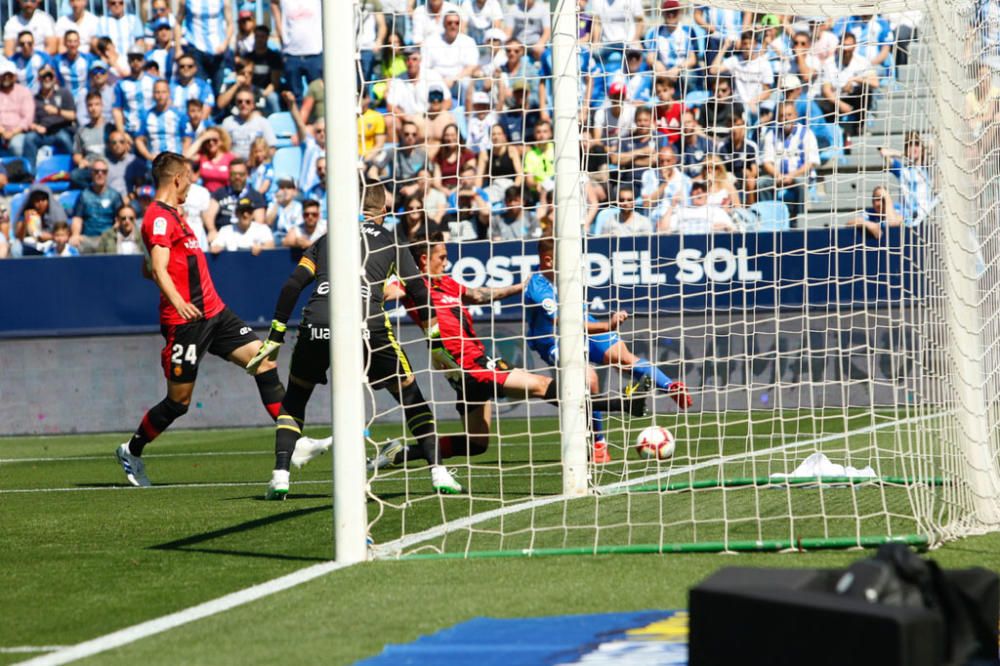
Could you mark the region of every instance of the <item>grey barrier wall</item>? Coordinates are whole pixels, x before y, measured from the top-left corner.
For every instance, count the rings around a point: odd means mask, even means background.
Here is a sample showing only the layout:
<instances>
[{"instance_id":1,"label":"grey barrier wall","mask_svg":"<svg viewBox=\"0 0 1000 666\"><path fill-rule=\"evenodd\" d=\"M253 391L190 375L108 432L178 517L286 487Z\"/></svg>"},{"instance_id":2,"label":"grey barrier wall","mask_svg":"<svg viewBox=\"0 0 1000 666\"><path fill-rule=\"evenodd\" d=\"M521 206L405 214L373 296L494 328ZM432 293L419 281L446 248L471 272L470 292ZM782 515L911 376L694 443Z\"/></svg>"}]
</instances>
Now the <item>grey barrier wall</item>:
<instances>
[{"instance_id":1,"label":"grey barrier wall","mask_svg":"<svg viewBox=\"0 0 1000 666\"><path fill-rule=\"evenodd\" d=\"M696 394L696 408L707 411L901 405L922 398L918 392L932 373L935 355L903 309L836 313L757 313L753 319L741 314L635 317L628 322L621 335L636 352L656 361L670 377L682 376ZM144 412L164 396L164 382L158 359L163 338L151 335L0 340L0 435L106 432L127 433L135 427ZM270 421L260 404L254 382L238 367L211 356L203 360L191 409L176 427L197 428L268 425ZM455 419L454 393L440 374L429 375L426 346L415 326L399 326L399 334L427 397L433 401L439 420ZM526 349L519 322L482 322L475 326L492 351L513 365L546 372L535 355ZM306 419L312 423L329 423L329 392L319 386L309 406ZM365 408L399 424L401 416L389 394L378 392ZM627 378L612 370L602 370L602 386L615 392ZM524 404L499 403L498 412L516 417L529 414ZM278 359L283 382L295 337L293 333ZM535 402L529 407L531 416L555 416L553 407ZM671 402L658 398L655 410L669 412L674 410Z\"/></svg>"}]
</instances>

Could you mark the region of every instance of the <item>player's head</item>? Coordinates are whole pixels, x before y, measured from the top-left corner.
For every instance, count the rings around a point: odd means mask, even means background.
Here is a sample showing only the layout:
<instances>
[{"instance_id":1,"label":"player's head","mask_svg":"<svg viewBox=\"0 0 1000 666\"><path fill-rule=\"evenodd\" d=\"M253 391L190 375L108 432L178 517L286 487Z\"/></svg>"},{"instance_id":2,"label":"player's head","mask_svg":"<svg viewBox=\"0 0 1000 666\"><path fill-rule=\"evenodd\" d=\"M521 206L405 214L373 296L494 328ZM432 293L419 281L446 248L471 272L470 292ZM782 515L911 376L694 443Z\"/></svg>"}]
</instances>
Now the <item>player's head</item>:
<instances>
[{"instance_id":1,"label":"player's head","mask_svg":"<svg viewBox=\"0 0 1000 666\"><path fill-rule=\"evenodd\" d=\"M364 218L369 222L380 223L387 212L386 204L387 200L385 188L381 183L365 183L364 190L362 208Z\"/></svg>"},{"instance_id":2,"label":"player's head","mask_svg":"<svg viewBox=\"0 0 1000 666\"><path fill-rule=\"evenodd\" d=\"M539 258L540 267L542 271L551 271L554 267L554 239L551 237L544 237L538 240L538 246L537 250Z\"/></svg>"},{"instance_id":3,"label":"player's head","mask_svg":"<svg viewBox=\"0 0 1000 666\"><path fill-rule=\"evenodd\" d=\"M439 232L433 232L427 236L426 240L421 239L411 244L409 249L417 265L421 272L432 278L440 277L444 275L447 262L447 251L443 234Z\"/></svg>"},{"instance_id":4,"label":"player's head","mask_svg":"<svg viewBox=\"0 0 1000 666\"><path fill-rule=\"evenodd\" d=\"M152 170L153 178L157 188L157 199L165 198L171 204L181 205L186 201L186 197L192 181L192 177L190 163L180 154L165 151L158 154L153 161Z\"/></svg>"}]
</instances>

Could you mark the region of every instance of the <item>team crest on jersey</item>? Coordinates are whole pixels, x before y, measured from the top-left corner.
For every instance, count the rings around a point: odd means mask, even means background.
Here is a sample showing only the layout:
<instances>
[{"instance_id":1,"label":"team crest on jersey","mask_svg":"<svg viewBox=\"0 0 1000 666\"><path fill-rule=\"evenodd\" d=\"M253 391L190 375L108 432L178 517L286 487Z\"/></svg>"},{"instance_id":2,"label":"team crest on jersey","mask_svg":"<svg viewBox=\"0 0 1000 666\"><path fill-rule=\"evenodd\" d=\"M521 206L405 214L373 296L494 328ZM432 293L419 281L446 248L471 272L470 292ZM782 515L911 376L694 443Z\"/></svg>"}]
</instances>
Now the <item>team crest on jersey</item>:
<instances>
[{"instance_id":1,"label":"team crest on jersey","mask_svg":"<svg viewBox=\"0 0 1000 666\"><path fill-rule=\"evenodd\" d=\"M153 226L153 235L162 235L166 234L167 226L167 222L166 218L162 217L158 217L154 219Z\"/></svg>"},{"instance_id":2,"label":"team crest on jersey","mask_svg":"<svg viewBox=\"0 0 1000 666\"><path fill-rule=\"evenodd\" d=\"M173 371L174 375L179 377L180 376L182 372L182 368L179 366L174 366Z\"/></svg>"},{"instance_id":3,"label":"team crest on jersey","mask_svg":"<svg viewBox=\"0 0 1000 666\"><path fill-rule=\"evenodd\" d=\"M545 298L541 303L542 308L548 313L553 314L557 311L557 305L554 299L550 298Z\"/></svg>"}]
</instances>

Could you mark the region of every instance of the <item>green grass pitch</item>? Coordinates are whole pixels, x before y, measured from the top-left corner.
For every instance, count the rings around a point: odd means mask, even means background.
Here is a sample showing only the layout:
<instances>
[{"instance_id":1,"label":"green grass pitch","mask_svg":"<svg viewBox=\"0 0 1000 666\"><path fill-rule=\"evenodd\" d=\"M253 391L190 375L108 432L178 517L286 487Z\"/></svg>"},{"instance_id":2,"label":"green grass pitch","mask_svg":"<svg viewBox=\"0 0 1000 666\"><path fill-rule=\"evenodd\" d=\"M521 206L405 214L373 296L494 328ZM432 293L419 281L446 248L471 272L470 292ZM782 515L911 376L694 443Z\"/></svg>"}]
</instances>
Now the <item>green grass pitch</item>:
<instances>
[{"instance_id":1,"label":"green grass pitch","mask_svg":"<svg viewBox=\"0 0 1000 666\"><path fill-rule=\"evenodd\" d=\"M4 651L11 647L69 645L180 610L332 557L330 458L320 458L293 475L292 496L284 504L261 501L272 462L271 430L170 431L147 450L147 464L155 489L128 489L112 452L122 436L102 435L0 439L0 605L0 665L32 656ZM375 654L388 642L404 642L479 615L501 617L685 607L687 588L716 569L728 565L803 567L841 566L865 553L827 551L798 554L693 555L688 554L372 562L340 571L258 601L97 656L87 663L344 663ZM691 530L671 516L691 512L699 496L700 539L711 538L718 514L789 493L752 489L734 492L633 495L586 500L557 519L546 509L523 512L485 523L433 543L444 550L559 546L687 539ZM376 478L372 488L387 504L369 503L369 512L385 509L372 534L378 544L440 524L442 516L466 516L559 492L558 449L552 421L532 420L530 437L526 421L501 419L502 441L472 467L459 466L459 478L473 484L477 498L426 498L427 472L417 465ZM696 450L679 452L675 465L690 464L719 452L744 450L749 437L759 449L794 441L822 441L839 432L880 426L880 417L841 414L827 418L783 416L783 431L753 419L720 424L718 415L671 417L665 422L682 441L697 442ZM953 542L931 554L946 566L984 566L1000 571L1000 535L990 535ZM595 483L606 486L657 471L632 455L627 467L616 449L617 462L596 474ZM665 532L594 531L596 503L603 523L668 524ZM726 476L767 473L768 465L733 462ZM733 536L753 536L745 515L729 513ZM707 466L670 479L697 480L719 473ZM828 513L836 507L835 492L821 498ZM871 444L867 436L847 441L847 448ZM814 516L794 528L808 531L817 524ZM761 459L775 465L785 460L775 453ZM395 507L409 501L404 523ZM536 475L528 475L527 459L536 463ZM778 534L791 528L787 520L773 530ZM809 516L811 499L798 499Z\"/></svg>"}]
</instances>

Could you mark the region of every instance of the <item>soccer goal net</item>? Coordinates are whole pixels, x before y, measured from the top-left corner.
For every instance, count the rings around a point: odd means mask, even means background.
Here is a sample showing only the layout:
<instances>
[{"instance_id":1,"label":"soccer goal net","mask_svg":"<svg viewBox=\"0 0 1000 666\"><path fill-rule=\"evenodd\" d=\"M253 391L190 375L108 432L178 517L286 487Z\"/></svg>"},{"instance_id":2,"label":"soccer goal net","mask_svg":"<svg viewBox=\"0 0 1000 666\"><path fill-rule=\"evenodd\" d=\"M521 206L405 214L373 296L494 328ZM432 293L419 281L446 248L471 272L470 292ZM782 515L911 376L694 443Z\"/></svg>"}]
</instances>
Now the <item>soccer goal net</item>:
<instances>
[{"instance_id":1,"label":"soccer goal net","mask_svg":"<svg viewBox=\"0 0 1000 666\"><path fill-rule=\"evenodd\" d=\"M997 154L1000 113L1000 12L994 2L758 2L701 6L669 0L416 2L380 1L357 6L360 163L368 186L385 185L400 251L412 253L427 278L441 334L431 348L400 300L385 304L416 381L433 407L441 454L462 489L458 494L433 493L428 465L416 455L404 410L385 392L367 390L368 530L376 557L575 553L772 550L869 546L896 539L927 546L1000 526L1000 479L997 474L998 381Z\"/></svg>"}]
</instances>

